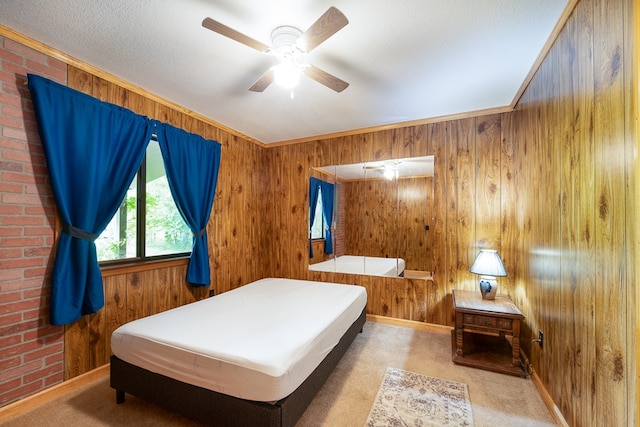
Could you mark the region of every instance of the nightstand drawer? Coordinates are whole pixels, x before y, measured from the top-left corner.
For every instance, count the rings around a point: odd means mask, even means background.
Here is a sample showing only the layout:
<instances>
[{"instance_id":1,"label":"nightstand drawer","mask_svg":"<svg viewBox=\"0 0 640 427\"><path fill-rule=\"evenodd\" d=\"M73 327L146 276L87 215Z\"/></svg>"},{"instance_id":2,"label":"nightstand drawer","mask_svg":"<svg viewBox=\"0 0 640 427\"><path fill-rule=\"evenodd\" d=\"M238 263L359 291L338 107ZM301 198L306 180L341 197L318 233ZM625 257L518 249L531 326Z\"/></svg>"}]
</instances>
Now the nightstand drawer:
<instances>
[{"instance_id":1,"label":"nightstand drawer","mask_svg":"<svg viewBox=\"0 0 640 427\"><path fill-rule=\"evenodd\" d=\"M511 331L512 327L512 320L487 316L464 314L464 324L471 326L485 327L490 328Z\"/></svg>"}]
</instances>

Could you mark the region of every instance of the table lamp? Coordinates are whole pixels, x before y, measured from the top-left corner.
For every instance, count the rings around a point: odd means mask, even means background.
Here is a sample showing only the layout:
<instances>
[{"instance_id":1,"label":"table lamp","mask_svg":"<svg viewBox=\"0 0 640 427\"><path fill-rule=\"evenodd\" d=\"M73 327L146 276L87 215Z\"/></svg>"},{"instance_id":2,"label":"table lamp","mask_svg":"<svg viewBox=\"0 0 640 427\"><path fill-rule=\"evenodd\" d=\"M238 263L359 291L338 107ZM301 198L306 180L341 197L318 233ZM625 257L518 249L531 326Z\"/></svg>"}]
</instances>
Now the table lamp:
<instances>
[{"instance_id":1,"label":"table lamp","mask_svg":"<svg viewBox=\"0 0 640 427\"><path fill-rule=\"evenodd\" d=\"M506 270L500 257L496 250L486 249L482 249L478 254L470 270L471 273L480 275L479 286L483 299L490 300L495 299L497 284L496 276L507 276Z\"/></svg>"}]
</instances>

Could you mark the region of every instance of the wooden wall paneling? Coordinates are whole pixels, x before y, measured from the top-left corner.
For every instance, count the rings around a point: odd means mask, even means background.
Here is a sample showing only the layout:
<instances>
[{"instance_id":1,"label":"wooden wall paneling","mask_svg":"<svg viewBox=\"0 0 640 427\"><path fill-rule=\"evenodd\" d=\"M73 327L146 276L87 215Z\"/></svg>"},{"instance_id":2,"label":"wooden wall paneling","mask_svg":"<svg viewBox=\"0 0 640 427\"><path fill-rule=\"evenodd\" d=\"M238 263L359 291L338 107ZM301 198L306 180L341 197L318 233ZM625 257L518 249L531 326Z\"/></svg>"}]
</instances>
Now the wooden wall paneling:
<instances>
[{"instance_id":1,"label":"wooden wall paneling","mask_svg":"<svg viewBox=\"0 0 640 427\"><path fill-rule=\"evenodd\" d=\"M638 376L640 372L640 359L637 355L636 348L640 344L638 322L640 318L640 308L636 302L638 297L637 283L639 244L639 230L636 219L639 212L638 205L638 169L640 165L635 154L640 147L640 6L637 1L625 0L623 15L625 19L625 58L624 64L625 84L625 125L626 147L625 151L627 186L628 190L626 194L626 237L628 242L626 307L628 316L627 321L627 373L626 377L628 392L628 424L640 425L640 415L638 411L640 400L640 382Z\"/></svg>"},{"instance_id":2,"label":"wooden wall paneling","mask_svg":"<svg viewBox=\"0 0 640 427\"><path fill-rule=\"evenodd\" d=\"M119 275L104 278L105 300L105 306L104 310L106 324L104 337L105 343L105 357L108 359L111 354L111 335L118 327L126 323L127 316L127 312L126 308L127 304L127 288L126 275Z\"/></svg>"},{"instance_id":3,"label":"wooden wall paneling","mask_svg":"<svg viewBox=\"0 0 640 427\"><path fill-rule=\"evenodd\" d=\"M395 158L394 153L398 151L395 143L393 139L394 134L392 130L385 130L371 133L371 148L373 156L370 160L386 160Z\"/></svg>"},{"instance_id":4,"label":"wooden wall paneling","mask_svg":"<svg viewBox=\"0 0 640 427\"><path fill-rule=\"evenodd\" d=\"M432 222L433 276L432 292L429 293L427 305L428 309L428 323L447 324L451 321L447 317L449 301L446 296L448 292L448 259L447 254L448 236L447 219L449 198L448 191L450 172L450 160L447 153L446 125L442 123L425 124L428 143L433 149L434 160L433 197Z\"/></svg>"},{"instance_id":5,"label":"wooden wall paneling","mask_svg":"<svg viewBox=\"0 0 640 427\"><path fill-rule=\"evenodd\" d=\"M270 168L270 157L271 150L259 150L260 166L260 174L255 177L258 187L260 201L258 215L259 221L256 225L259 231L259 249L258 256L262 258L253 261L257 264L259 278L273 276L271 266L272 251L270 247L270 243L273 235L273 223L271 219L273 216L273 206L274 202L271 191L274 186L273 183L275 179Z\"/></svg>"},{"instance_id":6,"label":"wooden wall paneling","mask_svg":"<svg viewBox=\"0 0 640 427\"><path fill-rule=\"evenodd\" d=\"M563 412L566 418L586 425L588 420L596 420L595 388L596 354L595 332L596 328L595 305L596 272L595 227L596 202L595 197L595 171L596 157L593 131L591 125L595 119L594 68L592 64L594 40L593 1L579 3L575 10L575 24L571 28L575 30L576 48L577 56L574 60L577 64L573 86L575 129L574 137L579 148L579 162L576 170L579 200L578 235L577 249L578 255L579 281L573 295L577 309L572 314L574 321L573 331L576 336L576 363L572 387L573 396L570 412Z\"/></svg>"},{"instance_id":7,"label":"wooden wall paneling","mask_svg":"<svg viewBox=\"0 0 640 427\"><path fill-rule=\"evenodd\" d=\"M547 61L541 65L538 73L540 80L545 83L539 86L539 96L547 102L538 104L537 119L537 125L540 129L539 138L535 141L533 163L536 168L533 181L534 185L534 223L532 248L535 268L532 272L532 280L535 286L534 305L537 309L540 329L544 331L546 336L545 353L542 358L539 373L541 377L550 387L555 386L550 380L553 369L552 364L556 359L546 356L554 353L559 349L554 345L556 339L550 318L556 309L553 305L552 289L548 294L544 288L553 282L554 276L550 258L553 253L551 244L552 234L549 216L557 214L556 207L551 199L551 186L554 182L551 158L553 154L553 135L549 134L554 116L550 111L549 101L552 100L553 93L552 84L554 71L551 63ZM550 388L549 392L554 396L558 396L557 391Z\"/></svg>"},{"instance_id":8,"label":"wooden wall paneling","mask_svg":"<svg viewBox=\"0 0 640 427\"><path fill-rule=\"evenodd\" d=\"M67 66L67 83L68 87L89 95L93 95L93 76L89 73L72 66Z\"/></svg>"},{"instance_id":9,"label":"wooden wall paneling","mask_svg":"<svg viewBox=\"0 0 640 427\"><path fill-rule=\"evenodd\" d=\"M230 260L239 260L244 258L243 255L244 233L246 229L245 218L244 190L246 183L246 155L239 149L241 145L235 136L230 136L230 142L227 159L230 168L228 178L231 179L227 182L230 193L228 208L230 224L229 245L228 249ZM229 285L231 289L235 289L243 284L243 276L244 272L242 266L236 264L234 268L230 268L230 281Z\"/></svg>"},{"instance_id":10,"label":"wooden wall paneling","mask_svg":"<svg viewBox=\"0 0 640 427\"><path fill-rule=\"evenodd\" d=\"M364 254L364 246L366 229L364 220L366 203L365 197L366 193L366 185L365 181L350 181L344 183L343 187L346 201L345 206L345 234L344 234L346 254L353 255Z\"/></svg>"},{"instance_id":11,"label":"wooden wall paneling","mask_svg":"<svg viewBox=\"0 0 640 427\"><path fill-rule=\"evenodd\" d=\"M501 157L500 142L501 144L500 115L493 115L476 118L476 138L475 142L476 152L476 176L475 189L476 197L475 202L476 208L474 221L476 225L475 235L476 251L482 248L497 249L500 253L501 234L500 219L501 167L500 163Z\"/></svg>"},{"instance_id":12,"label":"wooden wall paneling","mask_svg":"<svg viewBox=\"0 0 640 427\"><path fill-rule=\"evenodd\" d=\"M262 187L262 179L264 172L261 158L265 150L257 145L247 141L243 141L243 143L249 153L248 160L249 173L247 175L248 182L245 194L245 204L247 212L247 224L250 230L246 234L247 239L244 260L248 268L245 284L263 277L263 269L261 266L262 262L269 256L269 252L263 250L264 246L261 242L261 225L264 221L264 211L262 207L262 201L264 194Z\"/></svg>"},{"instance_id":13,"label":"wooden wall paneling","mask_svg":"<svg viewBox=\"0 0 640 427\"><path fill-rule=\"evenodd\" d=\"M471 118L447 122L447 132L452 174L451 179L452 184L450 196L452 200L449 213L450 234L455 240L451 241L450 254L451 260L448 265L450 270L451 286L449 292L454 288L473 290L477 289L478 277L469 272L479 248L476 238L476 200L477 182L481 182L481 178L476 175L476 164L478 160L477 147L480 143L477 139L477 122L482 118Z\"/></svg>"},{"instance_id":14,"label":"wooden wall paneling","mask_svg":"<svg viewBox=\"0 0 640 427\"><path fill-rule=\"evenodd\" d=\"M514 280L518 275L516 258L517 258L516 246L520 239L520 229L517 224L516 213L518 203L515 168L515 145L513 132L509 132L513 127L509 125L503 126L505 121L509 121L512 113L500 115L501 129L501 154L500 201L501 223L501 257L505 266L508 276L500 279L501 292L512 296L514 301L518 300L515 294Z\"/></svg>"},{"instance_id":15,"label":"wooden wall paneling","mask_svg":"<svg viewBox=\"0 0 640 427\"><path fill-rule=\"evenodd\" d=\"M291 178L290 167L290 146L285 146L278 149L273 159L275 163L274 168L277 178L274 187L274 201L279 208L275 220L275 226L273 239L279 249L279 256L276 260L276 268L284 277L288 277L291 272L291 266L292 252L289 247L290 243L289 238L289 227L290 193Z\"/></svg>"},{"instance_id":16,"label":"wooden wall paneling","mask_svg":"<svg viewBox=\"0 0 640 427\"><path fill-rule=\"evenodd\" d=\"M146 310L146 296L144 292L144 285L143 278L141 273L136 272L127 274L128 289L127 290L127 322L147 316L148 314Z\"/></svg>"},{"instance_id":17,"label":"wooden wall paneling","mask_svg":"<svg viewBox=\"0 0 640 427\"><path fill-rule=\"evenodd\" d=\"M149 272L146 282L150 286L153 297L153 305L152 314L153 314L165 311L171 308L171 281L172 277L170 273L172 269L154 269Z\"/></svg>"},{"instance_id":18,"label":"wooden wall paneling","mask_svg":"<svg viewBox=\"0 0 640 427\"><path fill-rule=\"evenodd\" d=\"M215 288L216 294L222 293L231 289L231 269L233 264L230 252L230 237L232 233L233 222L231 218L235 213L230 210L231 202L231 191L232 173L234 165L234 154L230 147L230 143L231 135L225 132L219 132L217 140L221 145L221 160L213 207L210 222L213 222L215 239L208 245L213 246L212 254L215 254L216 260L214 264Z\"/></svg>"},{"instance_id":19,"label":"wooden wall paneling","mask_svg":"<svg viewBox=\"0 0 640 427\"><path fill-rule=\"evenodd\" d=\"M183 114L177 110L166 105L156 102L155 107L154 118L164 123L169 124L173 126L178 128L182 128L182 124Z\"/></svg>"},{"instance_id":20,"label":"wooden wall paneling","mask_svg":"<svg viewBox=\"0 0 640 427\"><path fill-rule=\"evenodd\" d=\"M309 214L308 208L309 202L309 166L306 155L299 143L292 147L291 156L291 172L290 195L291 199L290 204L290 213L289 217L290 221L289 232L292 233L290 241L293 246L291 265L292 269L292 277L302 279L306 278L308 266L308 258L309 250L307 241L299 238L301 236L306 236Z\"/></svg>"},{"instance_id":21,"label":"wooden wall paneling","mask_svg":"<svg viewBox=\"0 0 640 427\"><path fill-rule=\"evenodd\" d=\"M575 24L575 16L566 22L565 31L556 39L557 56L564 71L557 75L559 96L558 113L558 125L555 132L558 138L560 157L559 163L560 189L559 205L560 219L560 240L559 250L568 262L562 264L559 273L560 286L559 288L561 312L566 314L563 329L559 338L563 346L559 348L564 366L559 382L560 393L557 404L563 413L568 414L565 418L570 424L575 424L575 416L570 409L574 406L573 386L578 368L576 363L579 356L576 351L580 344L576 341L574 320L580 308L574 305L574 291L578 286L578 278L576 268L578 264L577 237L579 233L579 196L576 170L579 160L579 148L574 137L573 121L569 120L562 120L561 117L571 117L575 108L571 94L573 90L573 77L576 73L575 49L573 36Z\"/></svg>"},{"instance_id":22,"label":"wooden wall paneling","mask_svg":"<svg viewBox=\"0 0 640 427\"><path fill-rule=\"evenodd\" d=\"M90 347L89 349L90 337L89 316L82 316L79 320L71 324L65 325L64 342L64 379L67 380L86 372L91 369L90 360Z\"/></svg>"},{"instance_id":23,"label":"wooden wall paneling","mask_svg":"<svg viewBox=\"0 0 640 427\"><path fill-rule=\"evenodd\" d=\"M92 370L105 364L108 363L107 344L108 336L107 338L106 323L106 311L102 309L88 316L89 342L88 341L89 355L89 370Z\"/></svg>"},{"instance_id":24,"label":"wooden wall paneling","mask_svg":"<svg viewBox=\"0 0 640 427\"><path fill-rule=\"evenodd\" d=\"M595 226L597 279L596 286L596 363L600 367L596 381L596 424L627 425L627 408L625 358L626 342L625 327L627 319L625 311L619 309L625 306L626 294L624 263L626 246L624 225L625 189L624 129L625 109L623 71L624 30L619 23L624 21L623 1L596 1L594 3L594 40L606 40L608 43L595 43L594 48L594 63L601 65L595 68L595 112L594 139L596 156L595 183L597 210Z\"/></svg>"},{"instance_id":25,"label":"wooden wall paneling","mask_svg":"<svg viewBox=\"0 0 640 427\"><path fill-rule=\"evenodd\" d=\"M266 249L262 254L268 253L267 262L268 276L276 276L278 271L279 266L277 260L282 258L283 248L274 244L277 234L277 225L281 214L280 203L276 201L276 183L281 179L278 173L278 169L276 166L276 158L279 154L281 148L273 148L265 151L265 159L267 166L266 170L270 172L266 174L269 185L266 190L264 199L264 208L267 215L267 229L262 231L266 234L267 239L265 243L268 245Z\"/></svg>"}]
</instances>

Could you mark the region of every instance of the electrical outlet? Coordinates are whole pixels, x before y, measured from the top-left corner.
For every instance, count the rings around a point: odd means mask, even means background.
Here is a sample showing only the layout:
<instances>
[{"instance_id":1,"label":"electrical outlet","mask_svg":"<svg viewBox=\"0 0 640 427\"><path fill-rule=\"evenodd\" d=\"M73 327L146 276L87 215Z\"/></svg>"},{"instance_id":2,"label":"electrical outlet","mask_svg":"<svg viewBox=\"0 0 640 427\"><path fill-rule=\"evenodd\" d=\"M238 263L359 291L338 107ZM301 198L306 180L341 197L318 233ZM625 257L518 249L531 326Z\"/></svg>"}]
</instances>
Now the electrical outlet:
<instances>
[{"instance_id":1,"label":"electrical outlet","mask_svg":"<svg viewBox=\"0 0 640 427\"><path fill-rule=\"evenodd\" d=\"M541 348L543 348L543 335L544 335L542 330L539 330L538 335L538 342Z\"/></svg>"},{"instance_id":2,"label":"electrical outlet","mask_svg":"<svg viewBox=\"0 0 640 427\"><path fill-rule=\"evenodd\" d=\"M215 293L216 292L212 289L213 290L209 290L209 297L213 297Z\"/></svg>"}]
</instances>

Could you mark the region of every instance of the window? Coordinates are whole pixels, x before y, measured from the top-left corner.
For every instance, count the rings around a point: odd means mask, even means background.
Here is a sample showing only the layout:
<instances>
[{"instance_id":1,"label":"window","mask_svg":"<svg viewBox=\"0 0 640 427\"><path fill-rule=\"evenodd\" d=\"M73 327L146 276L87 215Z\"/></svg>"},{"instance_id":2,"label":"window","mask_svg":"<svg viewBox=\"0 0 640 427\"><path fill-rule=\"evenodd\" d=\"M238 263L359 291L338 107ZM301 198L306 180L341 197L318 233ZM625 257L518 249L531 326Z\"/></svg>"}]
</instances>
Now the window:
<instances>
[{"instance_id":1,"label":"window","mask_svg":"<svg viewBox=\"0 0 640 427\"><path fill-rule=\"evenodd\" d=\"M311 228L311 239L323 239L325 236L325 221L323 213L322 196L321 189L319 189L317 201L315 209L315 214L314 221Z\"/></svg>"},{"instance_id":2,"label":"window","mask_svg":"<svg viewBox=\"0 0 640 427\"><path fill-rule=\"evenodd\" d=\"M95 242L97 247L98 261L141 260L148 258L186 256L191 252L193 235L179 213L170 192L158 141L152 140L148 146L144 161L132 182L118 210L107 227Z\"/></svg>"}]
</instances>

